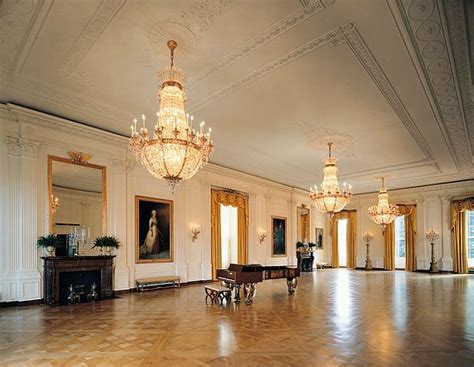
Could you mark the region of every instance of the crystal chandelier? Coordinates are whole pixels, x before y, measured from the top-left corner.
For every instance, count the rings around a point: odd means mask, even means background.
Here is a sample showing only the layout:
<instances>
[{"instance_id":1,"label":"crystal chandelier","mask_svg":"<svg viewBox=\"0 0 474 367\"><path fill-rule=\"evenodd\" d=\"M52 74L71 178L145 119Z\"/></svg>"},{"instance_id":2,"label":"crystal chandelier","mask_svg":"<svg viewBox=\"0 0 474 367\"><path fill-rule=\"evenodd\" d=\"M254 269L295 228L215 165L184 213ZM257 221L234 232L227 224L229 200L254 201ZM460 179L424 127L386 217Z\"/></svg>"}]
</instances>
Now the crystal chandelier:
<instances>
[{"instance_id":1,"label":"crystal chandelier","mask_svg":"<svg viewBox=\"0 0 474 367\"><path fill-rule=\"evenodd\" d=\"M161 90L159 94L159 111L157 115L157 122L153 130L152 138L145 124L145 116L142 114L143 126L137 131L137 119L131 127L132 132L130 140L129 148L135 155L137 159L153 176L166 181L172 193L181 181L189 179L194 176L199 169L208 162L209 155L213 152L213 144L211 138L211 128L206 134L203 130L205 122L201 122L199 133L192 128L193 117L185 113L184 105L186 98L183 88L183 82L186 76L182 70L174 66L174 51L178 45L175 41L169 40L167 44L170 51L171 65L163 69L157 74L161 84Z\"/></svg>"},{"instance_id":2,"label":"crystal chandelier","mask_svg":"<svg viewBox=\"0 0 474 367\"><path fill-rule=\"evenodd\" d=\"M393 204L389 204L387 190L384 186L384 178L382 178L382 186L379 192L378 197L378 203L368 208L368 214L371 219L376 223L380 225L385 229L386 225L390 224L399 214L399 207Z\"/></svg>"},{"instance_id":3,"label":"crystal chandelier","mask_svg":"<svg viewBox=\"0 0 474 367\"><path fill-rule=\"evenodd\" d=\"M310 197L319 211L328 213L331 215L342 210L350 201L352 197L351 185L343 184L342 191L339 187L337 176L336 158L331 156L332 148L332 143L328 143L329 151L329 156L325 159L324 178L319 191L316 185L310 188Z\"/></svg>"}]
</instances>

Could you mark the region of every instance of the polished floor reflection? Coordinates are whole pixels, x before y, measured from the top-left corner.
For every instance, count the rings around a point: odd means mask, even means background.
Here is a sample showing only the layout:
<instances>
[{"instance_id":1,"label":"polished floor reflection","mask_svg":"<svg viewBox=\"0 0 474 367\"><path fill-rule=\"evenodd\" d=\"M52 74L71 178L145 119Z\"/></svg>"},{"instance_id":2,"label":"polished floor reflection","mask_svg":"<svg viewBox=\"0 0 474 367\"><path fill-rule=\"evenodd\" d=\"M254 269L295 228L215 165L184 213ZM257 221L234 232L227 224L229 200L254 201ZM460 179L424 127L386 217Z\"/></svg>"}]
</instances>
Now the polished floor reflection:
<instances>
[{"instance_id":1,"label":"polished floor reflection","mask_svg":"<svg viewBox=\"0 0 474 367\"><path fill-rule=\"evenodd\" d=\"M252 306L240 305L218 306L205 304L203 285L184 286L180 289L170 289L138 294L127 294L111 301L54 308L41 306L0 309L0 365L5 366L224 366L335 366L339 365L382 366L474 366L474 276L438 275L398 272L334 270L327 269L303 274L295 296L287 296L285 280L266 281L259 285L255 302Z\"/></svg>"}]
</instances>

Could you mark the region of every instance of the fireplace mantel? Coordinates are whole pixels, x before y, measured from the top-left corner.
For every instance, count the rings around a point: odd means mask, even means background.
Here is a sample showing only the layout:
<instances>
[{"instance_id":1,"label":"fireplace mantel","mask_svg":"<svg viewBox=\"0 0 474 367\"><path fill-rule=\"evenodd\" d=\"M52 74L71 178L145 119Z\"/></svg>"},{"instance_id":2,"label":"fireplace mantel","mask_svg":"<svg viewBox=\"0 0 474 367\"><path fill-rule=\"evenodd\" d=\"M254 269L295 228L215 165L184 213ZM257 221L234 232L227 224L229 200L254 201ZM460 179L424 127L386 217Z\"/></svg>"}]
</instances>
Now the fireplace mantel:
<instances>
[{"instance_id":1,"label":"fireplace mantel","mask_svg":"<svg viewBox=\"0 0 474 367\"><path fill-rule=\"evenodd\" d=\"M60 281L61 277L64 273L79 272L100 271L100 288L99 299L102 300L112 298L114 294L112 285L114 268L113 263L114 256L60 256L58 257L42 257L44 264L44 300L45 304L56 306L60 304Z\"/></svg>"}]
</instances>

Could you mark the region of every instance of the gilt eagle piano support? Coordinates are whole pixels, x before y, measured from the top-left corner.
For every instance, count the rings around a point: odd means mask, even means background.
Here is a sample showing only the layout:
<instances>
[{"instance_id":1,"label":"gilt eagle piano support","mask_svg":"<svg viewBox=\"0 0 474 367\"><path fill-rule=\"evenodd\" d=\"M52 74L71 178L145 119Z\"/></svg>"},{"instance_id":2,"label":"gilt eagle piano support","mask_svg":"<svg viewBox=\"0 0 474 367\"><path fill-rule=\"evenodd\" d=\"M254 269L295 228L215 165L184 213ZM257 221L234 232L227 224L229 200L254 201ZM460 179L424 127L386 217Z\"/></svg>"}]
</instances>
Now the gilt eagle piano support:
<instances>
[{"instance_id":1,"label":"gilt eagle piano support","mask_svg":"<svg viewBox=\"0 0 474 367\"><path fill-rule=\"evenodd\" d=\"M234 302L240 302L240 291L243 287L245 303L247 304L251 304L256 295L257 283L261 282L266 279L272 279L287 278L288 295L294 295L298 282L297 278L300 276L300 271L298 267L286 266L272 266L248 265L230 264L229 269L217 269L217 278L226 286L233 290L234 296Z\"/></svg>"}]
</instances>

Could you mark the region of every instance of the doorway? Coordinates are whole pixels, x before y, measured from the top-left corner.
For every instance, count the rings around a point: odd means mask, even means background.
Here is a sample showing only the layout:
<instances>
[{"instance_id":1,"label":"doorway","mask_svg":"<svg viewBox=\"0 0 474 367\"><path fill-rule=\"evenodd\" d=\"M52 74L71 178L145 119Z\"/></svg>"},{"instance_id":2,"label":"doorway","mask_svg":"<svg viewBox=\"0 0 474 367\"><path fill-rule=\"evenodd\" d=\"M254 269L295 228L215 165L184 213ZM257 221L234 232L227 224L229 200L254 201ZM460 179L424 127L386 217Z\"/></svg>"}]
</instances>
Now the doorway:
<instances>
[{"instance_id":1,"label":"doorway","mask_svg":"<svg viewBox=\"0 0 474 367\"><path fill-rule=\"evenodd\" d=\"M339 219L337 222L337 231L338 231L337 235L338 245L337 243L338 249L338 255L339 267L347 267L347 235L348 219Z\"/></svg>"},{"instance_id":2,"label":"doorway","mask_svg":"<svg viewBox=\"0 0 474 367\"><path fill-rule=\"evenodd\" d=\"M404 216L397 216L394 222L395 238L395 269L405 269L406 260L405 225L405 220Z\"/></svg>"}]
</instances>

